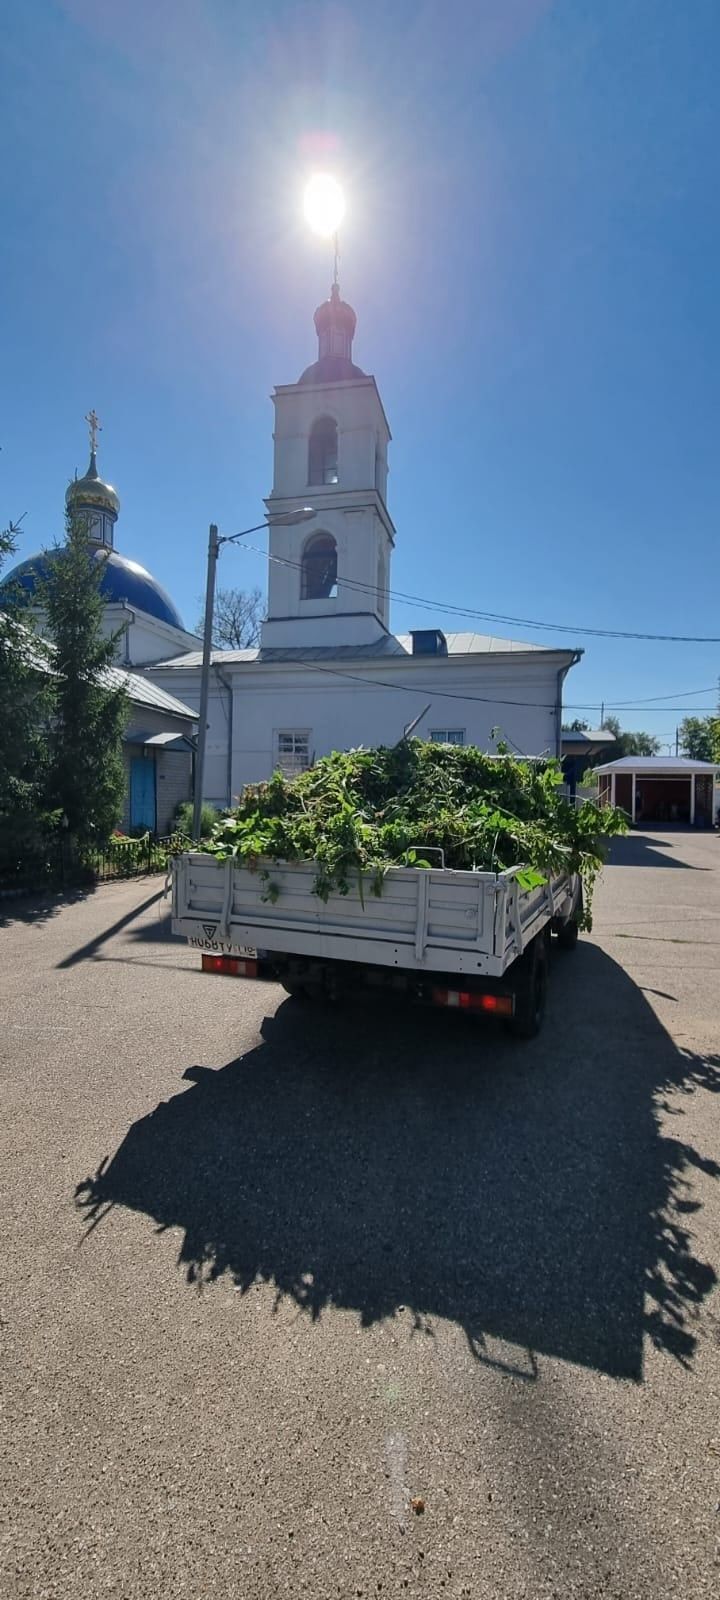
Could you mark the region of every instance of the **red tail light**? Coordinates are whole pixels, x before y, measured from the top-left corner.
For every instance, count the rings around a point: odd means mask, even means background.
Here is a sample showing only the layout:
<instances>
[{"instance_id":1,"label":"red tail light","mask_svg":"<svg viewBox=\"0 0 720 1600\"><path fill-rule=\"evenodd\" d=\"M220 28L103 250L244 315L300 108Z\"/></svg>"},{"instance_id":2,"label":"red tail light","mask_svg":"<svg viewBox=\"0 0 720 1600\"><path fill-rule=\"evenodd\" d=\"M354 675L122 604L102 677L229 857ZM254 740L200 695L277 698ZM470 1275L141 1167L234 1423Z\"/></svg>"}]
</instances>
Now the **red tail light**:
<instances>
[{"instance_id":1,"label":"red tail light","mask_svg":"<svg viewBox=\"0 0 720 1600\"><path fill-rule=\"evenodd\" d=\"M256 978L258 965L257 960L221 955L216 955L205 952L201 956L202 971L216 974Z\"/></svg>"},{"instance_id":2,"label":"red tail light","mask_svg":"<svg viewBox=\"0 0 720 1600\"><path fill-rule=\"evenodd\" d=\"M489 993L459 991L435 988L432 992L432 1000L434 1005L467 1010L476 1010L501 1016L513 1016L513 1001L511 996Z\"/></svg>"}]
</instances>

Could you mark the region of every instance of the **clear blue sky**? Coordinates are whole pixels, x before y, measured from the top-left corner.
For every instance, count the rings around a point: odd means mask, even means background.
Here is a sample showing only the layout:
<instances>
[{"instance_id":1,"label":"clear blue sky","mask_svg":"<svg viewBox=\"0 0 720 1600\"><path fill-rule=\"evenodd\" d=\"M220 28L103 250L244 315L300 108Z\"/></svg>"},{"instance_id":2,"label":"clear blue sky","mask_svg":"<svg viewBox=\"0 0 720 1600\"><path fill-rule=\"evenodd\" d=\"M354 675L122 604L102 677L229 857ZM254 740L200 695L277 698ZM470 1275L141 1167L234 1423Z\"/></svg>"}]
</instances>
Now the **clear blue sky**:
<instances>
[{"instance_id":1,"label":"clear blue sky","mask_svg":"<svg viewBox=\"0 0 720 1600\"><path fill-rule=\"evenodd\" d=\"M294 380L316 351L311 312L330 287L328 247L306 233L299 211L303 179L318 165L337 171L349 192L340 285L358 313L355 359L377 378L393 432L389 502L398 531L392 586L424 596L570 625L556 640L586 645L586 660L569 678L567 700L593 704L681 692L677 705L711 707L714 697L686 693L713 684L720 669L720 646L635 644L583 638L578 625L720 635L720 5L708 0L475 0L243 4L228 0L25 0L4 15L3 68L1 520L26 512L22 555L59 537L66 481L87 459L84 413L94 404L103 421L101 467L122 495L118 548L145 563L172 593L190 625L197 617L209 520L230 531L259 520L271 481L272 385ZM262 558L240 550L223 553L223 583L264 583ZM621 712L622 722L672 736L674 711ZM395 604L394 627L420 626L428 614Z\"/></svg>"}]
</instances>

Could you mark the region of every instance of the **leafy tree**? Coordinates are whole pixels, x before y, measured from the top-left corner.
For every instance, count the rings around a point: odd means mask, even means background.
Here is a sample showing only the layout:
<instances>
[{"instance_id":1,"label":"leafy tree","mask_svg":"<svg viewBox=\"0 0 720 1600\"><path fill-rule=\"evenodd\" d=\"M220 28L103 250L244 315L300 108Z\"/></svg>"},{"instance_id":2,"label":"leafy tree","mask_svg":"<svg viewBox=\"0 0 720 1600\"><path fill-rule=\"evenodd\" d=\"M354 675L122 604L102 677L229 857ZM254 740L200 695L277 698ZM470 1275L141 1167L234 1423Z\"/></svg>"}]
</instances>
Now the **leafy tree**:
<instances>
[{"instance_id":1,"label":"leafy tree","mask_svg":"<svg viewBox=\"0 0 720 1600\"><path fill-rule=\"evenodd\" d=\"M571 723L562 725L562 732L572 733L573 732L585 732L590 731L590 724L586 721L576 717Z\"/></svg>"},{"instance_id":2,"label":"leafy tree","mask_svg":"<svg viewBox=\"0 0 720 1600\"><path fill-rule=\"evenodd\" d=\"M230 588L217 590L215 600L212 644L217 648L234 649L252 648L259 644L261 628L265 608L262 593L258 587L251 591ZM195 629L201 636L204 629L204 614L201 615Z\"/></svg>"},{"instance_id":3,"label":"leafy tree","mask_svg":"<svg viewBox=\"0 0 720 1600\"><path fill-rule=\"evenodd\" d=\"M123 681L112 669L116 639L102 637L103 603L100 591L105 552L95 555L89 546L85 516L68 516L66 543L52 561L43 596L49 633L55 646L52 681L53 719L48 795L65 816L70 837L81 845L106 842L121 814L125 783L121 739L128 709Z\"/></svg>"},{"instance_id":4,"label":"leafy tree","mask_svg":"<svg viewBox=\"0 0 720 1600\"><path fill-rule=\"evenodd\" d=\"M47 651L34 629L22 590L15 595L4 596L0 614L0 763L0 871L7 875L40 863L47 851L52 819L43 812L43 796L49 762L50 689L46 663ZM18 528L12 525L0 532L0 569L16 549Z\"/></svg>"},{"instance_id":5,"label":"leafy tree","mask_svg":"<svg viewBox=\"0 0 720 1600\"><path fill-rule=\"evenodd\" d=\"M720 762L720 714L716 716L698 717L688 717L682 723L679 731L681 748L684 754L694 760L713 762Z\"/></svg>"},{"instance_id":6,"label":"leafy tree","mask_svg":"<svg viewBox=\"0 0 720 1600\"><path fill-rule=\"evenodd\" d=\"M607 747L597 761L603 763L616 760L626 756L653 756L658 754L661 748L660 741L652 735L643 731L623 731L617 718L613 716L607 716L602 727L614 734L615 744Z\"/></svg>"}]
</instances>

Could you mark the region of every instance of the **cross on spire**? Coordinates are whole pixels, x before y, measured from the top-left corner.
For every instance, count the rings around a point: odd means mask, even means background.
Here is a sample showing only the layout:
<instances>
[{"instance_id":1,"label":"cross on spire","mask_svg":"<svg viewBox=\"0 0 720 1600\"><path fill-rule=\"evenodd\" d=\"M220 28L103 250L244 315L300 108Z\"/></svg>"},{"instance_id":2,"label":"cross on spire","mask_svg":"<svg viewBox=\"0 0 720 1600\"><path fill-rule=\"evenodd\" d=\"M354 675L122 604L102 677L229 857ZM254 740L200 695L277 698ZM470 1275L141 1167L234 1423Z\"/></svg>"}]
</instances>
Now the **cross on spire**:
<instances>
[{"instance_id":1,"label":"cross on spire","mask_svg":"<svg viewBox=\"0 0 720 1600\"><path fill-rule=\"evenodd\" d=\"M86 415L85 420L89 427L91 454L94 457L96 453L97 443L97 433L103 430L94 408Z\"/></svg>"}]
</instances>

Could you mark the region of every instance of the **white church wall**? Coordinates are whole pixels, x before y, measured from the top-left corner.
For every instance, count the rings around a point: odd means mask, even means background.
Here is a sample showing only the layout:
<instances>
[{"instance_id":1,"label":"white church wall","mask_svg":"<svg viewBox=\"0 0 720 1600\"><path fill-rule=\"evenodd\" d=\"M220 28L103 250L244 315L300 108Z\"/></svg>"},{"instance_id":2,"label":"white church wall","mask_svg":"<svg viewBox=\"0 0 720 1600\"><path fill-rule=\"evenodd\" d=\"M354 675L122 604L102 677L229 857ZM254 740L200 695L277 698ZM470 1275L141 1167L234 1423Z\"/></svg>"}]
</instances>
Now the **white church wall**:
<instances>
[{"instance_id":1,"label":"white church wall","mask_svg":"<svg viewBox=\"0 0 720 1600\"><path fill-rule=\"evenodd\" d=\"M190 752L185 750L177 751L158 749L156 759L156 789L157 831L161 836L171 832L176 810L179 804L192 798L192 760Z\"/></svg>"},{"instance_id":2,"label":"white church wall","mask_svg":"<svg viewBox=\"0 0 720 1600\"><path fill-rule=\"evenodd\" d=\"M327 646L370 643L385 631L386 596L379 603L377 586L380 556L386 581L389 568L391 546L387 531L374 506L329 506L322 504L314 521L303 527L304 538L298 539L298 528L274 527L270 535L270 567L267 621L263 625L262 639L265 647L296 647L321 642ZM337 593L325 599L303 599L301 564L306 543L321 531L334 537L337 548Z\"/></svg>"},{"instance_id":3,"label":"white church wall","mask_svg":"<svg viewBox=\"0 0 720 1600\"><path fill-rule=\"evenodd\" d=\"M236 707L245 687L237 681L233 687L231 709L229 689L212 673L209 692L208 730L206 742L204 791L203 798L220 809L228 805L230 793L230 745ZM167 669L160 667L145 670L148 678L193 710L199 711L200 689L200 667Z\"/></svg>"},{"instance_id":4,"label":"white church wall","mask_svg":"<svg viewBox=\"0 0 720 1600\"><path fill-rule=\"evenodd\" d=\"M465 742L486 749L495 748L491 732L495 726L512 747L527 755L556 752L557 668L509 670L493 666L480 671L443 663L442 688L449 694L487 697L487 701L446 698L434 690L439 676L427 662L419 675L415 665L394 671L385 662L377 673L392 688L323 675L308 668L260 679L258 669L252 669L253 687L243 673L244 685L236 691L233 724L232 791L236 795L246 783L266 779L277 764L279 732L307 734L310 760L336 749L394 743L427 703L431 707L418 726L418 736L430 737L432 731L461 730ZM369 678L368 664L347 663L340 669ZM503 705L502 700L527 700L539 703L532 705Z\"/></svg>"},{"instance_id":5,"label":"white church wall","mask_svg":"<svg viewBox=\"0 0 720 1600\"><path fill-rule=\"evenodd\" d=\"M116 659L119 665L128 666L143 665L169 658L173 655L198 648L198 638L184 630L180 630L145 613L131 608L125 604L107 604L104 608L102 622L103 635L107 638L117 634Z\"/></svg>"},{"instance_id":6,"label":"white church wall","mask_svg":"<svg viewBox=\"0 0 720 1600\"><path fill-rule=\"evenodd\" d=\"M366 378L324 385L282 386L275 391L275 442L273 496L280 497L296 495L300 485L308 486L308 437L313 424L319 417L332 416L338 425L338 471L339 487L346 491L364 490L375 483L376 443L379 435L385 448L390 437L374 379Z\"/></svg>"},{"instance_id":7,"label":"white church wall","mask_svg":"<svg viewBox=\"0 0 720 1600\"><path fill-rule=\"evenodd\" d=\"M338 664L342 677L310 665L224 664L223 672L233 683L232 716L226 691L211 686L204 798L222 807L248 783L266 780L277 765L279 733L307 734L309 759L337 749L397 742L406 726L429 704L417 732L428 738L433 731L461 731L465 743L494 749L491 731L495 726L514 749L528 755L556 752L557 660L539 655L515 655L510 659L411 659L375 662L344 660ZM158 668L147 675L191 707L199 705L199 669ZM232 739L232 771L228 771L228 739ZM360 680L376 677L391 688Z\"/></svg>"}]
</instances>

